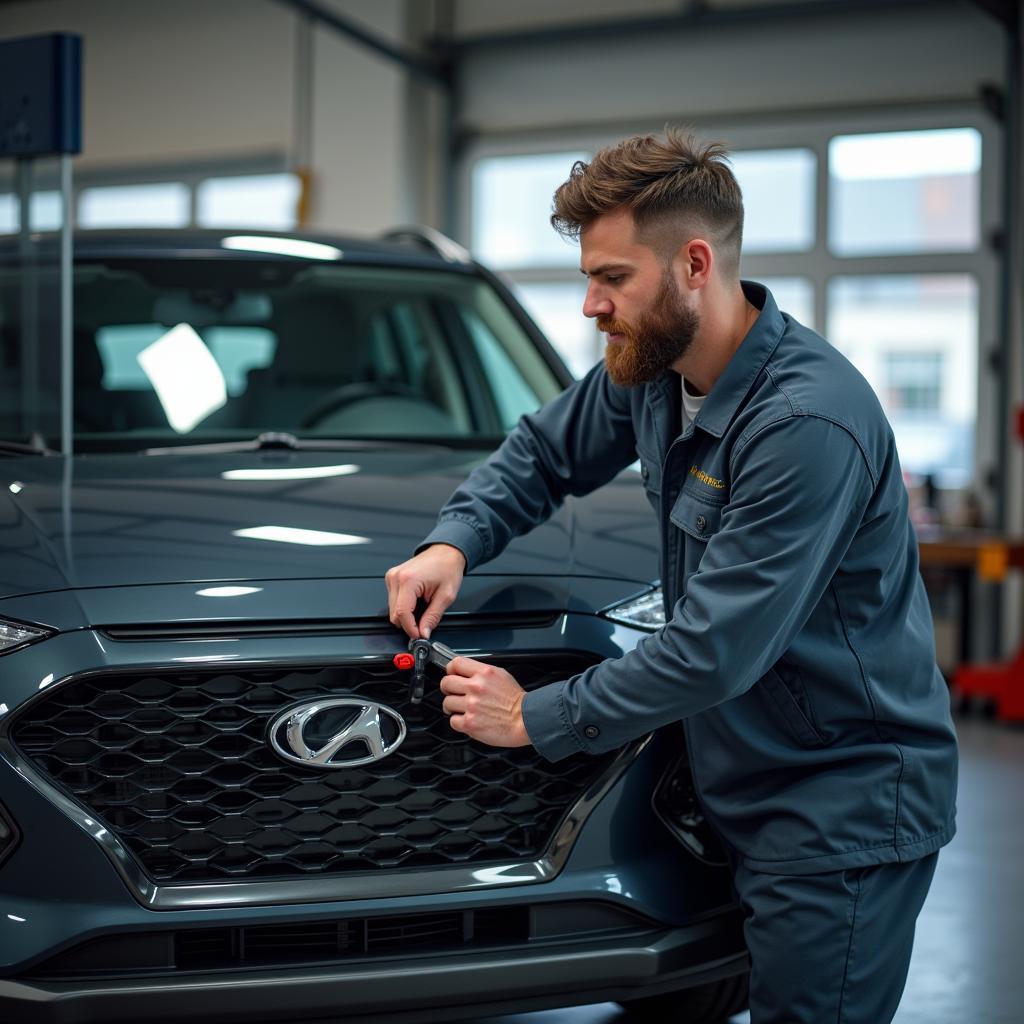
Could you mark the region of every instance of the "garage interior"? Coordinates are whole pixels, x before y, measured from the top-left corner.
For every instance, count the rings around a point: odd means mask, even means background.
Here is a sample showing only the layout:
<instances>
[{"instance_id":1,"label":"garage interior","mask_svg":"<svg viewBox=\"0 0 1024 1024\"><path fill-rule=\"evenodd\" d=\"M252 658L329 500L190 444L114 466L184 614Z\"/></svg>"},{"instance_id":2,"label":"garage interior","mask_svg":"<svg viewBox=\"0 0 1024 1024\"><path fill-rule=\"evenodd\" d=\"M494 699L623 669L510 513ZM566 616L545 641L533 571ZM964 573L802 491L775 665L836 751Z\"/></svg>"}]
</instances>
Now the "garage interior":
<instances>
[{"instance_id":1,"label":"garage interior","mask_svg":"<svg viewBox=\"0 0 1024 1024\"><path fill-rule=\"evenodd\" d=\"M580 310L585 292L577 253L549 227L550 196L573 162L626 135L682 124L728 145L747 206L742 276L767 283L783 308L839 346L875 387L896 434L934 620L938 663L949 683L961 749L957 838L944 850L922 915L898 1024L1010 1024L1024 1019L1020 942L1024 929L1024 407L1022 174L1022 3L1012 0L454 0L0 0L0 42L59 31L82 38L82 148L72 161L75 229L201 227L374 236L400 226L426 225L456 240L508 283L577 377L602 356L602 338ZM36 161L31 210L33 231L54 231L61 224L59 161ZM489 1024L613 1024L624 1012L609 1003L488 1018ZM17 233L19 205L14 163L0 154L0 234Z\"/></svg>"}]
</instances>

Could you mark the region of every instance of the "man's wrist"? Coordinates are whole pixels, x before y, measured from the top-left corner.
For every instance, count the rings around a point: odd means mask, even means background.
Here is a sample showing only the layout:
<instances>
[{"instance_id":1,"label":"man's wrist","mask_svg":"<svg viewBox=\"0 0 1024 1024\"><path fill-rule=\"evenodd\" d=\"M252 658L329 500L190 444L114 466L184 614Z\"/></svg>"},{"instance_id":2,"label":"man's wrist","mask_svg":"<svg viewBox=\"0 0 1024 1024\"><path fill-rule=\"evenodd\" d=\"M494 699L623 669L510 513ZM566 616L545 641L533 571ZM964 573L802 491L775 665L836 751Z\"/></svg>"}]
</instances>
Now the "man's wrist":
<instances>
[{"instance_id":1,"label":"man's wrist","mask_svg":"<svg viewBox=\"0 0 1024 1024\"><path fill-rule=\"evenodd\" d=\"M445 553L451 553L453 561L457 560L453 557L457 555L460 561L460 566L464 574L469 563L465 554L460 548L446 542L438 541L430 544L428 548L422 549L427 550L430 548L438 548L447 549Z\"/></svg>"},{"instance_id":2,"label":"man's wrist","mask_svg":"<svg viewBox=\"0 0 1024 1024\"><path fill-rule=\"evenodd\" d=\"M526 728L523 712L523 702L526 695L526 690L519 692L514 709L516 728L518 734L518 738L522 741L522 745L532 745L532 741Z\"/></svg>"}]
</instances>

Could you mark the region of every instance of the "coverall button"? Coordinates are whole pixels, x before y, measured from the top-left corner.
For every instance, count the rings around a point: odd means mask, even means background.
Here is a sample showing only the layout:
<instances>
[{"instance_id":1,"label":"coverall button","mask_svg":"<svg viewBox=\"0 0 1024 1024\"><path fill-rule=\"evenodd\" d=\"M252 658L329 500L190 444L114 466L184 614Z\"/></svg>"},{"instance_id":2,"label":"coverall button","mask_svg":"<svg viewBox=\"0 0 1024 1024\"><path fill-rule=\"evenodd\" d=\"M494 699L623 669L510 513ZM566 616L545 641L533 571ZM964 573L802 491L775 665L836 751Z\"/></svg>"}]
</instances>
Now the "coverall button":
<instances>
[{"instance_id":1,"label":"coverall button","mask_svg":"<svg viewBox=\"0 0 1024 1024\"><path fill-rule=\"evenodd\" d=\"M599 728L593 725L589 725L584 728L584 733L587 738L592 739L597 738L600 734Z\"/></svg>"},{"instance_id":2,"label":"coverall button","mask_svg":"<svg viewBox=\"0 0 1024 1024\"><path fill-rule=\"evenodd\" d=\"M696 519L696 528L702 532L705 530L707 523L706 517L702 515L698 515Z\"/></svg>"},{"instance_id":3,"label":"coverall button","mask_svg":"<svg viewBox=\"0 0 1024 1024\"><path fill-rule=\"evenodd\" d=\"M650 473L649 467L646 465L641 466L641 475L643 480L646 481L649 479Z\"/></svg>"}]
</instances>

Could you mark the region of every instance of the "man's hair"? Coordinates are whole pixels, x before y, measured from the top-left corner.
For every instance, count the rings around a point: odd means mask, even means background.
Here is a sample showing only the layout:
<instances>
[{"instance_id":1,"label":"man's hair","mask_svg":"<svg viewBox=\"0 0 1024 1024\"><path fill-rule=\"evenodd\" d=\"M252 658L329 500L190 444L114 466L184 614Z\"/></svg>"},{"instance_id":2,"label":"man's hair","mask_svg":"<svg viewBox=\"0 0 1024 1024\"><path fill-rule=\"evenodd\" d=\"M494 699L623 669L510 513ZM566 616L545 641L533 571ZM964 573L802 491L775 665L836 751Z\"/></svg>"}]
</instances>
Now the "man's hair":
<instances>
[{"instance_id":1,"label":"man's hair","mask_svg":"<svg viewBox=\"0 0 1024 1024\"><path fill-rule=\"evenodd\" d=\"M623 207L632 212L638 239L653 249L666 264L686 240L705 233L716 251L724 277L738 278L743 219L742 192L727 162L727 149L719 142L701 144L690 131L669 126L662 135L636 135L599 151L590 162L576 161L568 179L555 191L551 223L561 236L574 239L598 217Z\"/></svg>"}]
</instances>

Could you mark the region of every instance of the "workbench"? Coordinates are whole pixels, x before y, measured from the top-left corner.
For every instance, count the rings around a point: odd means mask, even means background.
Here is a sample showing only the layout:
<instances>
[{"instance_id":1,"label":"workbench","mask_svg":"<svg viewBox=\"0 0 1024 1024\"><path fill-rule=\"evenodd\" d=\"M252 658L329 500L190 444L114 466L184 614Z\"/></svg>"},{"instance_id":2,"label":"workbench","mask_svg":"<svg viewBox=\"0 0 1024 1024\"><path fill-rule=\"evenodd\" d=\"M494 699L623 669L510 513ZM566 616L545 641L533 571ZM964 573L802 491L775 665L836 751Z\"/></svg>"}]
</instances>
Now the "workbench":
<instances>
[{"instance_id":1,"label":"workbench","mask_svg":"<svg viewBox=\"0 0 1024 1024\"><path fill-rule=\"evenodd\" d=\"M949 534L941 534L919 541L921 570L932 568L949 570L955 575L960 592L960 663L952 679L954 696L961 698L978 697L992 702L998 719L1024 722L1024 646L1009 662L975 663L970 662L970 640L973 627L973 604L970 591L971 580L975 577L986 582L1003 582L1011 569L1024 570L1024 538L1012 538L984 531L965 531Z\"/></svg>"}]
</instances>

